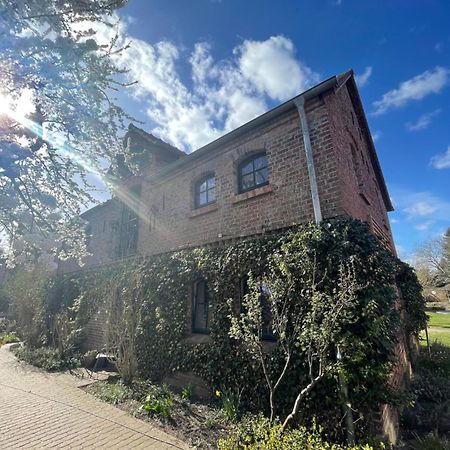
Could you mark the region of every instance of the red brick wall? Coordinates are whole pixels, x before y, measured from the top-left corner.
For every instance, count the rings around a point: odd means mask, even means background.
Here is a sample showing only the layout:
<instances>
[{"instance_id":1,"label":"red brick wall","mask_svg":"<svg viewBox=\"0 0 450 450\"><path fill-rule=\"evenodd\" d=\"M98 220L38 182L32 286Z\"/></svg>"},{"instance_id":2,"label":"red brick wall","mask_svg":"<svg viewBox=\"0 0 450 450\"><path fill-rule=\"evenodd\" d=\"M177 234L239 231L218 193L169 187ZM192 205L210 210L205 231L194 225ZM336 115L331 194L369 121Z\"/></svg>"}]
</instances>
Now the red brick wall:
<instances>
[{"instance_id":1,"label":"red brick wall","mask_svg":"<svg viewBox=\"0 0 450 450\"><path fill-rule=\"evenodd\" d=\"M155 182L143 182L141 199L144 206L139 234L139 251L143 254L157 253L182 247L199 245L244 236L248 236L286 227L312 219L313 215L308 175L302 136L297 110L293 109L276 119L217 149L197 160L188 161L179 169ZM308 117L314 154L317 161L318 178L324 215L328 217L338 214L337 175L334 160L330 133L325 106L322 102L316 101L308 106ZM265 150L268 156L270 182L268 186L243 194L237 194L237 166L241 160L252 153ZM194 183L203 175L214 171L216 178L216 203L199 209L194 208Z\"/></svg>"},{"instance_id":2,"label":"red brick wall","mask_svg":"<svg viewBox=\"0 0 450 450\"><path fill-rule=\"evenodd\" d=\"M115 253L118 242L123 206L116 200L111 200L103 204L86 212L83 217L89 224L88 231L91 235L87 243L87 248L91 255L86 258L83 268L86 268L101 265L113 261L115 257ZM61 274L80 270L80 266L73 260L60 262L58 270Z\"/></svg>"},{"instance_id":3,"label":"red brick wall","mask_svg":"<svg viewBox=\"0 0 450 450\"><path fill-rule=\"evenodd\" d=\"M137 183L141 184L141 201L139 215L138 254L149 255L192 246L199 246L269 232L313 219L311 195L301 128L298 111L294 108L220 146L214 148L197 158L189 157L177 167L164 175L161 171L166 167L159 154L155 154L152 164L138 177L123 180L122 190ZM345 84L336 92L330 92L307 102L306 109L323 218L346 214L369 223L374 231L385 235L392 243L392 238L386 212L369 154L369 147ZM112 260L120 232L121 207L115 200L85 216L91 221L92 233L90 248L93 254L87 262L86 267L103 264ZM269 185L243 194L238 193L237 166L248 155L262 150L267 152L269 168ZM216 179L216 203L196 209L194 202L194 184L201 176L214 172ZM354 148L359 179L352 159L351 144ZM75 270L67 267L63 271Z\"/></svg>"},{"instance_id":4,"label":"red brick wall","mask_svg":"<svg viewBox=\"0 0 450 450\"><path fill-rule=\"evenodd\" d=\"M356 112L354 108L346 84L335 93L324 96L324 100L327 108L332 139L334 145L342 212L355 218L369 223L375 233L382 234L389 242L392 250L394 250L394 245L386 208L383 201L375 172L371 160L369 152L369 145ZM352 145L355 152L355 164L351 149Z\"/></svg>"}]
</instances>

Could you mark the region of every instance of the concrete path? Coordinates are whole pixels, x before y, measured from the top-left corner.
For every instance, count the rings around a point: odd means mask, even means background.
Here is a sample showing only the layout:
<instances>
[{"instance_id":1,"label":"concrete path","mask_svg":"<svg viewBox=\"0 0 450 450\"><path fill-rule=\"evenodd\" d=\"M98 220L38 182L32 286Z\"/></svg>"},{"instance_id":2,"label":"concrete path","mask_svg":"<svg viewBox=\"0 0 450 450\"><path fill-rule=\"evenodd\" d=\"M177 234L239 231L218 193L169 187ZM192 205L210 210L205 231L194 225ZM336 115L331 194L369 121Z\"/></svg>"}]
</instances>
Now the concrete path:
<instances>
[{"instance_id":1,"label":"concrete path","mask_svg":"<svg viewBox=\"0 0 450 450\"><path fill-rule=\"evenodd\" d=\"M0 351L0 449L5 450L21 448L28 449L72 448L97 449L135 449L168 450L178 449L189 450L188 446L176 438L149 424L134 418L122 411L91 396L78 387L83 381L68 374L50 374L18 361L4 346Z\"/></svg>"}]
</instances>

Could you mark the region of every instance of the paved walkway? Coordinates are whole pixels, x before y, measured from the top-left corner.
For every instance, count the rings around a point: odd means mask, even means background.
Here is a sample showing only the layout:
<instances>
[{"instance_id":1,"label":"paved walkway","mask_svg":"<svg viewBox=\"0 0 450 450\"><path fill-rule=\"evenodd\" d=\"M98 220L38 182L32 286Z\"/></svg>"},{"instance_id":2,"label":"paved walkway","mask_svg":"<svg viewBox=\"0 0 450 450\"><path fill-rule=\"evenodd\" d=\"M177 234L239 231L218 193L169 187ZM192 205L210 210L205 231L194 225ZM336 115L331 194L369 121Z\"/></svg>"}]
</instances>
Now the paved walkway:
<instances>
[{"instance_id":1,"label":"paved walkway","mask_svg":"<svg viewBox=\"0 0 450 450\"><path fill-rule=\"evenodd\" d=\"M134 418L111 405L104 403L83 391L78 386L83 384L81 380L68 374L50 374L16 360L12 353L4 347L0 349L0 450L6 450L19 448L30 449L68 448L101 449L146 449L157 450L190 449L186 444L147 423Z\"/></svg>"}]
</instances>

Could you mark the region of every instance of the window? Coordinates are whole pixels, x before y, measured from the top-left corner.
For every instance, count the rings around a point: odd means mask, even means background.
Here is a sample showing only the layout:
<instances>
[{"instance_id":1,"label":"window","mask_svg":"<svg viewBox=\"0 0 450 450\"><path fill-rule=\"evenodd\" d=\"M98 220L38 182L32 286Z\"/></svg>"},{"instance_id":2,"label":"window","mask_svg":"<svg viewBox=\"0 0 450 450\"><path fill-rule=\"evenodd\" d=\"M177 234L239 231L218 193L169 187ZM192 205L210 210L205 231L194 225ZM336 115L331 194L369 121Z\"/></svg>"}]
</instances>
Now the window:
<instances>
[{"instance_id":1,"label":"window","mask_svg":"<svg viewBox=\"0 0 450 450\"><path fill-rule=\"evenodd\" d=\"M193 299L192 312L192 326L193 332L200 333L209 333L209 323L210 309L208 293L207 284L205 280L198 280L194 285Z\"/></svg>"},{"instance_id":2,"label":"window","mask_svg":"<svg viewBox=\"0 0 450 450\"><path fill-rule=\"evenodd\" d=\"M268 340L272 341L276 340L276 338L272 328L272 318L271 307L269 302L269 298L271 293L270 288L265 282L261 282L259 286L260 294L260 298L262 309L262 325L261 336L263 340ZM241 279L240 311L244 313L244 297L250 292L247 280L247 276Z\"/></svg>"},{"instance_id":3,"label":"window","mask_svg":"<svg viewBox=\"0 0 450 450\"><path fill-rule=\"evenodd\" d=\"M268 162L266 152L254 155L246 159L240 164L238 169L239 183L239 192L245 192L267 184L268 184Z\"/></svg>"},{"instance_id":4,"label":"window","mask_svg":"<svg viewBox=\"0 0 450 450\"><path fill-rule=\"evenodd\" d=\"M135 255L137 250L138 234L138 216L137 211L139 206L140 186L137 186L131 189L129 199L129 205L123 205L121 225L120 234L119 257L125 257Z\"/></svg>"},{"instance_id":5,"label":"window","mask_svg":"<svg viewBox=\"0 0 450 450\"><path fill-rule=\"evenodd\" d=\"M200 181L196 183L195 190L195 204L197 208L214 202L216 198L215 193L215 176L210 174L206 177L201 179Z\"/></svg>"}]
</instances>

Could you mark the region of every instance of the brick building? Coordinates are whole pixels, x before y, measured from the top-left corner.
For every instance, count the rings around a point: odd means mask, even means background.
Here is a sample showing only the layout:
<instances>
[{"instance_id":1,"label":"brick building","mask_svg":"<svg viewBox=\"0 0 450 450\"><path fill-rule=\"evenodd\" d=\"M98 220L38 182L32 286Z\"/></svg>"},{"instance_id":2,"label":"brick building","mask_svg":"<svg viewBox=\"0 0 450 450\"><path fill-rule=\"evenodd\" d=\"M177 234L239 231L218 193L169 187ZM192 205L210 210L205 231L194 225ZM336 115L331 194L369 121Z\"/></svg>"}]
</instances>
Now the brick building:
<instances>
[{"instance_id":1,"label":"brick building","mask_svg":"<svg viewBox=\"0 0 450 450\"><path fill-rule=\"evenodd\" d=\"M131 124L124 141L132 160L139 169L135 176L119 164L120 176L114 198L84 213L90 236L88 247L92 255L86 263L87 268L111 262L124 257L152 255L183 248L216 244L287 228L306 221L345 215L367 222L390 250L395 253L387 212L393 210L352 71L329 79L195 151L187 154ZM65 263L59 269L65 273L79 269L74 263Z\"/></svg>"},{"instance_id":2,"label":"brick building","mask_svg":"<svg viewBox=\"0 0 450 450\"><path fill-rule=\"evenodd\" d=\"M118 161L116 190L112 199L83 213L88 225L90 253L83 270L113 263L128 258L149 256L191 247L221 245L244 238L286 229L305 222L340 216L349 216L368 223L373 233L379 236L386 247L395 254L395 249L387 213L393 210L352 70L325 81L197 150L187 154L131 124L124 140L128 156L137 169L133 175L122 162ZM208 314L205 281L199 281L185 294L189 312L187 319L186 339L191 343L207 342ZM104 309L92 318L87 328L87 348L102 348L105 344L105 324L108 312ZM396 413L385 406L382 413L385 432L395 441L397 426ZM178 374L176 378L166 379L171 384L189 384L201 389L201 380L186 374ZM392 375L401 380L409 362L402 344L399 348L399 370ZM73 261L59 264L60 274L81 270Z\"/></svg>"}]
</instances>

